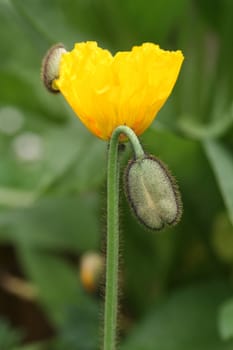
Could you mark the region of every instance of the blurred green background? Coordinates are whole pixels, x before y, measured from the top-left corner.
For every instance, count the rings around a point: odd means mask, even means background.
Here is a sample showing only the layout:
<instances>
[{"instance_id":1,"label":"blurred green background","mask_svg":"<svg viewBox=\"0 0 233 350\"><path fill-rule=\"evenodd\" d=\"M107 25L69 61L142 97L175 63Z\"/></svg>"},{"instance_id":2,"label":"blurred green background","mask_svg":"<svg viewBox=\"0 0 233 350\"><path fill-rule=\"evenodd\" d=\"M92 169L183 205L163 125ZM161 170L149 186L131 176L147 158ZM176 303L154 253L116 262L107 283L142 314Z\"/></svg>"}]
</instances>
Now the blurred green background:
<instances>
[{"instance_id":1,"label":"blurred green background","mask_svg":"<svg viewBox=\"0 0 233 350\"><path fill-rule=\"evenodd\" d=\"M83 254L91 251L102 254L106 229L105 221L106 191L105 184L106 152L107 144L95 138L84 128L61 96L50 95L44 88L40 80L41 59L52 44L63 42L68 50L78 41L95 40L102 46L114 52L127 49L146 41L158 42L163 49L182 49L186 59L172 95L150 128L141 138L147 152L157 156L166 163L178 180L184 203L184 214L181 222L177 227L154 234L143 229L132 216L122 190L121 207L122 265L121 270L122 292L119 327L119 348L125 350L233 350L233 115L233 48L232 41L233 1L229 0L31 0L0 0L0 264L0 350L98 350L101 343L101 324L103 303L101 286L92 294L80 281L80 264ZM122 164L132 156L128 147L122 157Z\"/></svg>"}]
</instances>

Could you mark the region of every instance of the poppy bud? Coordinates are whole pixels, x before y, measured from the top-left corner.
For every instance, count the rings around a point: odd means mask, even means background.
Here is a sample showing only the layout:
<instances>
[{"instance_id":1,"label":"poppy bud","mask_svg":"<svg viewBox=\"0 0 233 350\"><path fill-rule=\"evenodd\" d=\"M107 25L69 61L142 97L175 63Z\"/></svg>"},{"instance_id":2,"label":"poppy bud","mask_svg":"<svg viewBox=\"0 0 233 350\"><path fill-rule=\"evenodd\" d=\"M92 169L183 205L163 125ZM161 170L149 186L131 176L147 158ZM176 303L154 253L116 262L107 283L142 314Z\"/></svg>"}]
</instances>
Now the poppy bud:
<instances>
[{"instance_id":1,"label":"poppy bud","mask_svg":"<svg viewBox=\"0 0 233 350\"><path fill-rule=\"evenodd\" d=\"M103 257L99 254L95 252L87 252L82 256L80 264L80 275L81 281L84 287L87 291L92 292L96 291L101 280L104 269L104 261Z\"/></svg>"},{"instance_id":2,"label":"poppy bud","mask_svg":"<svg viewBox=\"0 0 233 350\"><path fill-rule=\"evenodd\" d=\"M60 62L62 54L67 52L64 47L63 44L57 44L53 46L52 46L47 53L44 58L42 63L41 76L43 82L46 88L51 92L56 93L60 92L57 86L52 82L59 77L59 70Z\"/></svg>"},{"instance_id":3,"label":"poppy bud","mask_svg":"<svg viewBox=\"0 0 233 350\"><path fill-rule=\"evenodd\" d=\"M145 155L145 157L131 160L128 165L125 172L125 191L131 207L136 216L143 225L152 230L160 230L166 225L175 225L180 220L182 213L182 204L180 194L175 180L165 165L157 158Z\"/></svg>"}]
</instances>

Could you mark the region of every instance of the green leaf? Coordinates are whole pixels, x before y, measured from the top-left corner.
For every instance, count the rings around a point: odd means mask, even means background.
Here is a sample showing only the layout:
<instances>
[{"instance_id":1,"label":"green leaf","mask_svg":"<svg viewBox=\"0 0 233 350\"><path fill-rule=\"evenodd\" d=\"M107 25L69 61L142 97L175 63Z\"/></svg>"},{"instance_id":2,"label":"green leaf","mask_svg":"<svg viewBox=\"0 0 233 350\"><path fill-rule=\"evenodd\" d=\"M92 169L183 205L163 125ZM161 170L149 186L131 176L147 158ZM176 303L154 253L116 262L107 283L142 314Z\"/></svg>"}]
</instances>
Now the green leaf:
<instances>
[{"instance_id":1,"label":"green leaf","mask_svg":"<svg viewBox=\"0 0 233 350\"><path fill-rule=\"evenodd\" d=\"M70 310L77 308L84 310L90 306L91 301L83 292L79 279L78 270L67 263L64 258L43 252L39 250L30 248L25 244L18 249L19 258L26 274L30 278L37 288L38 292L38 298L50 320L54 323L55 326L60 327L64 326Z\"/></svg>"},{"instance_id":2,"label":"green leaf","mask_svg":"<svg viewBox=\"0 0 233 350\"><path fill-rule=\"evenodd\" d=\"M27 33L33 31L51 45L56 42L63 42L68 49L72 48L75 42L85 40L90 40L90 36L96 39L96 36L104 37L111 36L110 31L104 31L105 22L107 22L107 18L103 17L104 10L102 2L90 1L80 1L60 0L59 2L55 0L48 1L44 0L36 0L32 3L30 0L26 0L22 2L12 0L15 9L21 18L24 25L27 29ZM102 21L101 26L99 21L101 16Z\"/></svg>"},{"instance_id":3,"label":"green leaf","mask_svg":"<svg viewBox=\"0 0 233 350\"><path fill-rule=\"evenodd\" d=\"M148 40L163 40L171 28L175 26L185 10L187 1L185 0L179 0L174 2L173 0L159 0L155 1L151 0L147 1L146 3L140 0L130 0L126 1L117 1L118 6L122 9L122 14L125 20L129 22L128 25L131 25L131 30L133 33L137 33L139 38L143 37L144 38L154 38Z\"/></svg>"},{"instance_id":4,"label":"green leaf","mask_svg":"<svg viewBox=\"0 0 233 350\"><path fill-rule=\"evenodd\" d=\"M97 249L99 242L98 198L98 196L91 194L86 196L59 198L54 197L45 199L39 201L32 207L15 210L4 211L0 212L0 238L5 241L20 244L27 242L27 245L39 247L80 252L90 249Z\"/></svg>"},{"instance_id":5,"label":"green leaf","mask_svg":"<svg viewBox=\"0 0 233 350\"><path fill-rule=\"evenodd\" d=\"M14 0L12 0L12 3L16 12L17 12L22 19L21 25L27 30L27 34L29 34L30 30L41 37L51 45L52 45L54 41L67 42L73 33L73 38L75 37L75 33L70 30L69 22L66 20L65 13L62 9L59 3L55 0L48 2L44 0L40 1L34 1L33 6L30 1L19 2Z\"/></svg>"},{"instance_id":6,"label":"green leaf","mask_svg":"<svg viewBox=\"0 0 233 350\"><path fill-rule=\"evenodd\" d=\"M22 27L19 23L18 18L13 8L10 0L5 0L0 2L0 21L2 30L0 32L1 50L5 54L1 55L0 67L8 66L12 64L17 65L18 62L26 64L21 66L30 69L34 66L35 68L35 61L38 60L38 47L36 44L33 48L32 46L25 36L25 33ZM19 46L16 48L15 44L16 42ZM19 93L23 91L18 91Z\"/></svg>"},{"instance_id":7,"label":"green leaf","mask_svg":"<svg viewBox=\"0 0 233 350\"><path fill-rule=\"evenodd\" d=\"M219 327L220 333L223 339L226 340L233 338L233 299L229 299L231 300L228 300L221 306L219 320Z\"/></svg>"},{"instance_id":8,"label":"green leaf","mask_svg":"<svg viewBox=\"0 0 233 350\"><path fill-rule=\"evenodd\" d=\"M94 189L100 185L103 181L105 177L106 171L106 143L99 140L91 135L87 137L87 141L81 151L77 159L64 175L55 185L56 190L60 193L65 193L73 191L81 193L85 191L90 191L90 189Z\"/></svg>"},{"instance_id":9,"label":"green leaf","mask_svg":"<svg viewBox=\"0 0 233 350\"><path fill-rule=\"evenodd\" d=\"M54 350L64 350L68 349L77 350L97 350L99 342L99 311L97 303L90 299L88 302L85 302L77 307L73 307L66 318L63 327L60 329L60 333L55 342Z\"/></svg>"},{"instance_id":10,"label":"green leaf","mask_svg":"<svg viewBox=\"0 0 233 350\"><path fill-rule=\"evenodd\" d=\"M232 182L233 176L233 158L230 153L220 142L212 140L207 141L203 142L203 146L206 153L206 155L215 174L218 185L223 197L230 219L233 225L233 180Z\"/></svg>"},{"instance_id":11,"label":"green leaf","mask_svg":"<svg viewBox=\"0 0 233 350\"><path fill-rule=\"evenodd\" d=\"M44 343L33 343L33 344L21 346L16 348L13 349L15 350L49 350L49 347Z\"/></svg>"},{"instance_id":12,"label":"green leaf","mask_svg":"<svg viewBox=\"0 0 233 350\"><path fill-rule=\"evenodd\" d=\"M225 134L227 130L229 130L233 123L233 109L231 105L228 112L224 114L223 113L219 113L218 118L212 121L209 125L205 125L197 122L196 120L186 115L181 117L178 121L178 126L181 131L187 136L191 138L199 140L203 140L209 138L218 138Z\"/></svg>"},{"instance_id":13,"label":"green leaf","mask_svg":"<svg viewBox=\"0 0 233 350\"><path fill-rule=\"evenodd\" d=\"M43 161L43 172L39 181L38 186L38 191L44 191L53 184L54 181L65 174L65 173L74 163L78 162L78 158L81 157L84 151L87 141L85 137L77 128L73 128L69 126L68 127L58 128L51 129L46 132L44 138L44 153L45 157Z\"/></svg>"},{"instance_id":14,"label":"green leaf","mask_svg":"<svg viewBox=\"0 0 233 350\"><path fill-rule=\"evenodd\" d=\"M94 137L88 131L84 130L79 120L75 120L67 127L59 128L48 131L45 135L45 151L44 149L45 158L43 162L43 173L39 181L38 188L39 192L45 190L56 182L60 183L60 179L66 182L66 192L74 191L81 192L92 189L101 183L104 177L106 168L106 143Z\"/></svg>"},{"instance_id":15,"label":"green leaf","mask_svg":"<svg viewBox=\"0 0 233 350\"><path fill-rule=\"evenodd\" d=\"M36 116L27 114L28 115L24 118L25 130L21 130L16 134L4 139L1 151L2 166L0 169L0 179L2 190L11 193L13 199L15 187L15 192L21 191L26 193L28 191L36 198L46 192L53 187L65 187L57 192L76 192L90 191L95 188L103 181L106 167L106 143L94 137L81 125L80 121L73 116L73 121L61 127L46 122ZM17 153L20 148L17 142L20 137L25 137L25 135L30 135L29 139L35 137L39 142L38 146L39 158L34 160L25 161L22 152L26 151L25 146L20 154ZM28 141L28 148L33 147L33 142ZM14 108L13 111L19 111L19 109ZM10 205L14 202L9 199ZM5 197L6 207L8 201ZM1 202L4 206L4 198ZM17 205L17 199L14 204ZM63 182L64 186L60 186ZM12 108L8 107L9 111Z\"/></svg>"},{"instance_id":16,"label":"green leaf","mask_svg":"<svg viewBox=\"0 0 233 350\"><path fill-rule=\"evenodd\" d=\"M222 302L231 292L223 283L213 282L214 283L205 284L198 286L187 287L182 290L174 292L158 305L152 309L150 313L132 332L121 348L123 350L186 350L232 350L233 342L223 342L218 335L217 328L217 319L218 307Z\"/></svg>"},{"instance_id":17,"label":"green leaf","mask_svg":"<svg viewBox=\"0 0 233 350\"><path fill-rule=\"evenodd\" d=\"M0 321L0 349L5 350L15 350L15 349L21 342L23 337L23 333L20 331L12 328L6 320L1 318Z\"/></svg>"},{"instance_id":18,"label":"green leaf","mask_svg":"<svg viewBox=\"0 0 233 350\"><path fill-rule=\"evenodd\" d=\"M33 203L35 200L35 193L27 191L24 191L16 189L5 187L0 187L0 206L7 207L26 207Z\"/></svg>"}]
</instances>

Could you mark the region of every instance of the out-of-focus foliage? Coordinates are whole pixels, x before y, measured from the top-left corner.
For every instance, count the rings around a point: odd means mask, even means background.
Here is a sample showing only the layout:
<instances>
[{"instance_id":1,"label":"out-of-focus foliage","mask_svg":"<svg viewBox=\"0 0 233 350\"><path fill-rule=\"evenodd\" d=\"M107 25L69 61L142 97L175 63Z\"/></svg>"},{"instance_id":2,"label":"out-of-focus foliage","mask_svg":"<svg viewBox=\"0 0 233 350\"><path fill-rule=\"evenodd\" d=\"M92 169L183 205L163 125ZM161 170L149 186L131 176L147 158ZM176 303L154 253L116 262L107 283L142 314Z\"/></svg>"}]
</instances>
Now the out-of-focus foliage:
<instances>
[{"instance_id":1,"label":"out-of-focus foliage","mask_svg":"<svg viewBox=\"0 0 233 350\"><path fill-rule=\"evenodd\" d=\"M180 49L184 52L185 60L180 76L173 93L151 127L141 138L147 152L156 155L166 163L179 182L184 204L183 219L178 226L158 234L145 231L133 218L122 194L121 202L122 240L122 302L119 329L120 348L138 350L205 350L227 350L233 347L232 269L233 265L233 70L232 60L233 54L232 38L233 4L232 0L143 0L33 0L0 0L0 80L0 313L3 320L0 324L0 348L6 350L63 350L67 349L96 350L101 344L101 317L102 291L97 295L90 295L81 284L79 273L80 256L87 251L101 251L104 245L105 231L105 175L107 144L91 135L81 124L61 96L50 95L44 88L40 80L40 65L46 50L55 43L62 41L69 50L76 41L95 40L113 52L147 41L159 43L164 49ZM127 146L121 157L122 167L131 155ZM32 286L35 293L28 293Z\"/></svg>"},{"instance_id":2,"label":"out-of-focus foliage","mask_svg":"<svg viewBox=\"0 0 233 350\"><path fill-rule=\"evenodd\" d=\"M15 330L10 327L10 326L5 320L1 319L0 322L0 348L5 349L13 350L14 349L19 345L22 339L22 335L19 330Z\"/></svg>"}]
</instances>

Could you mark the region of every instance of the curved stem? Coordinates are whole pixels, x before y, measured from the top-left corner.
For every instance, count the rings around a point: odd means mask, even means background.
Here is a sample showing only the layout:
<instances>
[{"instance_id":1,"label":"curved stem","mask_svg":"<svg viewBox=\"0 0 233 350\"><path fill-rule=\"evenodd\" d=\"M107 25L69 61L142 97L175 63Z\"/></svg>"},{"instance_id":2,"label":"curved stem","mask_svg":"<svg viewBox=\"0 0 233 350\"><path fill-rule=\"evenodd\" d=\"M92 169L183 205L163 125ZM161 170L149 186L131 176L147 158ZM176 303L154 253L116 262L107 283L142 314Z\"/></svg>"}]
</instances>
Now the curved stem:
<instances>
[{"instance_id":1,"label":"curved stem","mask_svg":"<svg viewBox=\"0 0 233 350\"><path fill-rule=\"evenodd\" d=\"M115 142L114 140L118 141L120 135L123 134L128 138L130 142L134 152L136 158L142 158L144 155L144 151L138 139L138 138L132 129L126 126L118 126L114 131L112 135L110 143L111 143L111 141Z\"/></svg>"},{"instance_id":2,"label":"curved stem","mask_svg":"<svg viewBox=\"0 0 233 350\"><path fill-rule=\"evenodd\" d=\"M125 134L131 142L136 158L140 158L144 156L144 152L135 133L128 127L124 126L119 126L114 131L111 138L109 146L108 159L107 184L107 235L106 268L106 281L105 300L104 323L104 350L116 350L116 344L118 297L118 277L119 255L119 178L119 171L117 155L118 155L118 147L119 137L121 134Z\"/></svg>"}]
</instances>

